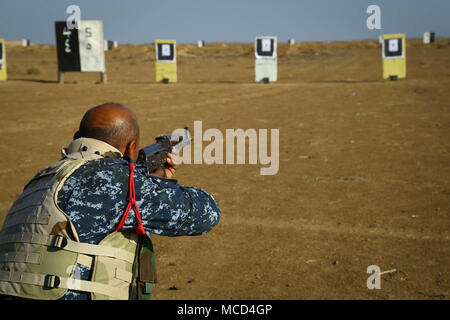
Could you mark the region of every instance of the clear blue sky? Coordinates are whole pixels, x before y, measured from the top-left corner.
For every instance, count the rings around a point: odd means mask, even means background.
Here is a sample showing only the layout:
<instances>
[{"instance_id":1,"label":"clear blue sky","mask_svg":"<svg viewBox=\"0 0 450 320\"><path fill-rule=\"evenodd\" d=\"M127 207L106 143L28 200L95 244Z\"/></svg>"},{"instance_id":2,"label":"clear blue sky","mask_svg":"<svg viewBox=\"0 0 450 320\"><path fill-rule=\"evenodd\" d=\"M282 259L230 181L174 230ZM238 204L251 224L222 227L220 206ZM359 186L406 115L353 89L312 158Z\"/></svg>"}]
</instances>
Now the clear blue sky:
<instances>
[{"instance_id":1,"label":"clear blue sky","mask_svg":"<svg viewBox=\"0 0 450 320\"><path fill-rule=\"evenodd\" d=\"M158 38L175 39L180 43L195 42L200 39L209 42L252 42L256 35L274 35L283 42L290 38L300 41L354 40L372 38L376 38L383 33L406 33L407 37L422 37L424 31L435 31L437 36L450 37L450 0L270 0L101 0L0 0L0 37L9 40L29 39L36 43L55 43L54 28L53 22L57 20L67 20L66 7L72 3L81 6L81 20L104 20L105 39L116 40L122 43L149 43ZM378 5L381 9L381 30L369 30L366 26L367 17L366 10L369 5Z\"/></svg>"}]
</instances>

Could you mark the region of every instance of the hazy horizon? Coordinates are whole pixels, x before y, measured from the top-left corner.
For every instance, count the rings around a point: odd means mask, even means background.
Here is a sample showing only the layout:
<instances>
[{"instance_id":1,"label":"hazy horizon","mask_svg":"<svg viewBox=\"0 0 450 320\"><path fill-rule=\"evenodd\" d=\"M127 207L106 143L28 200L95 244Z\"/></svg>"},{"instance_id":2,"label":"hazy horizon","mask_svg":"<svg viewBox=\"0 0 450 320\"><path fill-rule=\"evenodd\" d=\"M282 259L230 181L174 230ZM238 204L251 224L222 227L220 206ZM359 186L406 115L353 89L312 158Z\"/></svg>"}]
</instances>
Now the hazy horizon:
<instances>
[{"instance_id":1,"label":"hazy horizon","mask_svg":"<svg viewBox=\"0 0 450 320\"><path fill-rule=\"evenodd\" d=\"M315 42L377 39L379 35L390 33L405 33L408 38L421 38L424 31L434 31L437 37L450 37L450 1L390 0L369 1L363 0L349 0L338 2L331 0L309 0L305 1L285 0L278 1L254 0L241 1L233 0L224 1L196 0L189 2L178 0L167 2L137 0L125 2L118 0L78 1L56 0L39 0L31 2L17 0L0 2L0 37L8 41L17 41L28 39L37 44L55 44L54 21L63 21L67 19L66 7L74 3L81 8L81 20L103 20L105 39L117 41L122 44L150 44L156 39L176 39L178 43L195 43L199 40L211 43L252 43L255 36L267 35L277 36L280 43L292 38L297 42ZM369 30L366 25L366 20L370 15L366 11L369 5L378 5L381 10L381 30Z\"/></svg>"}]
</instances>

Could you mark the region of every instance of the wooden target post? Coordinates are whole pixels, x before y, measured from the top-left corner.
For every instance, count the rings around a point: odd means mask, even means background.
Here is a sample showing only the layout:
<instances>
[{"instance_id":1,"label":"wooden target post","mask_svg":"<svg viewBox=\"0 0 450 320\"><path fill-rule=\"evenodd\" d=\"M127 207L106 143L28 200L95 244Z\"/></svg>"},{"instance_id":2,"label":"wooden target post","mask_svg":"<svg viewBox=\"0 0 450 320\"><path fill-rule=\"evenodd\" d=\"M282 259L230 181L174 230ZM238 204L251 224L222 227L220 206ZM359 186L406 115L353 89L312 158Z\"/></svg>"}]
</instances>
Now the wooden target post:
<instances>
[{"instance_id":1,"label":"wooden target post","mask_svg":"<svg viewBox=\"0 0 450 320\"><path fill-rule=\"evenodd\" d=\"M265 82L265 83L277 81L277 37L265 37L255 37L255 81L258 82Z\"/></svg>"},{"instance_id":2,"label":"wooden target post","mask_svg":"<svg viewBox=\"0 0 450 320\"><path fill-rule=\"evenodd\" d=\"M383 75L383 79L387 79L394 80L399 79L406 78L406 45L405 34L391 34L387 35L382 35L382 55Z\"/></svg>"},{"instance_id":3,"label":"wooden target post","mask_svg":"<svg viewBox=\"0 0 450 320\"><path fill-rule=\"evenodd\" d=\"M58 83L64 83L64 72L101 72L101 83L107 83L106 74L104 48L104 40L103 21L99 20L85 20L79 22L79 27L71 30L66 26L66 21L55 21L55 27L58 63Z\"/></svg>"},{"instance_id":4,"label":"wooden target post","mask_svg":"<svg viewBox=\"0 0 450 320\"><path fill-rule=\"evenodd\" d=\"M5 43L4 39L0 39L0 81L6 81L7 79L7 71L6 56L6 52Z\"/></svg>"},{"instance_id":5,"label":"wooden target post","mask_svg":"<svg viewBox=\"0 0 450 320\"><path fill-rule=\"evenodd\" d=\"M155 43L156 65L155 64L156 82L168 83L177 82L177 76L176 53L176 40L156 40Z\"/></svg>"}]
</instances>

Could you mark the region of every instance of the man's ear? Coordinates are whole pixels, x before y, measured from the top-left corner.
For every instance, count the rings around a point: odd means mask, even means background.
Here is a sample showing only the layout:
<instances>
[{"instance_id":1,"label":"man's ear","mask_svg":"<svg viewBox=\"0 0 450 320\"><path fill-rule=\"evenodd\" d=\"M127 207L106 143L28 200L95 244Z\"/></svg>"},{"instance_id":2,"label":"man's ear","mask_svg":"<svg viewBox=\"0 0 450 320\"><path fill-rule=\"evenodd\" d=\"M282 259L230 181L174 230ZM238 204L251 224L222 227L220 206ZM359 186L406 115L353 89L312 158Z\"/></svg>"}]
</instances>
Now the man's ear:
<instances>
[{"instance_id":1,"label":"man's ear","mask_svg":"<svg viewBox=\"0 0 450 320\"><path fill-rule=\"evenodd\" d=\"M125 148L125 150L124 155L128 156L131 158L135 161L137 161L138 153L136 140L132 140L128 142Z\"/></svg>"}]
</instances>

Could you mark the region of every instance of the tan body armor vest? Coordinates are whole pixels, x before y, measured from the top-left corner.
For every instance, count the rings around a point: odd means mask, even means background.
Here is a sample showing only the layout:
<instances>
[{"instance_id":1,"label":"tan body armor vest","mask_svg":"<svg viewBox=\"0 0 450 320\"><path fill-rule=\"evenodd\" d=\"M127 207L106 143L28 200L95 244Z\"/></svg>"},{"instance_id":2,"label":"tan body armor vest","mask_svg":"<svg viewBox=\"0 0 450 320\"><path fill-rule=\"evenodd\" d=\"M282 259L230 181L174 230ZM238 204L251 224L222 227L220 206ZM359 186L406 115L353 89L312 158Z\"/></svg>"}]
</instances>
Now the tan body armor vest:
<instances>
[{"instance_id":1,"label":"tan body armor vest","mask_svg":"<svg viewBox=\"0 0 450 320\"><path fill-rule=\"evenodd\" d=\"M139 261L142 256L142 239L151 247L148 236L137 236L134 230L114 232L108 235L97 245L80 242L74 226L66 214L59 207L57 203L59 191L69 176L88 161L105 157L122 157L121 153L110 145L95 139L81 138L72 142L68 149L63 150L64 156L61 160L41 171L30 181L9 211L0 234L0 294L15 296L24 298L53 300L61 298L69 290L90 292L92 299L118 299L123 300L142 297L138 289L150 290L148 284L157 280L154 268L154 261ZM91 268L91 281L75 279L75 264L85 265ZM152 252L146 248L145 253L146 260L153 260ZM139 266L140 262L145 267Z\"/></svg>"}]
</instances>

